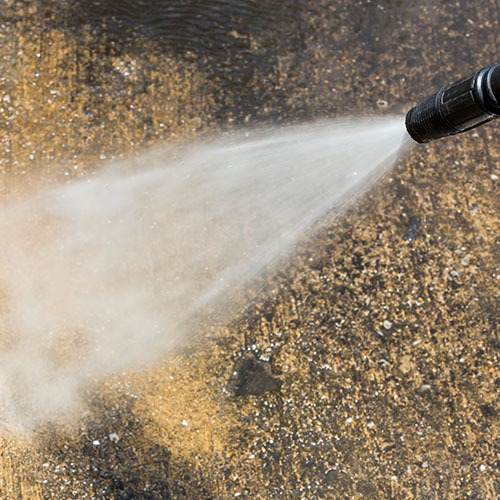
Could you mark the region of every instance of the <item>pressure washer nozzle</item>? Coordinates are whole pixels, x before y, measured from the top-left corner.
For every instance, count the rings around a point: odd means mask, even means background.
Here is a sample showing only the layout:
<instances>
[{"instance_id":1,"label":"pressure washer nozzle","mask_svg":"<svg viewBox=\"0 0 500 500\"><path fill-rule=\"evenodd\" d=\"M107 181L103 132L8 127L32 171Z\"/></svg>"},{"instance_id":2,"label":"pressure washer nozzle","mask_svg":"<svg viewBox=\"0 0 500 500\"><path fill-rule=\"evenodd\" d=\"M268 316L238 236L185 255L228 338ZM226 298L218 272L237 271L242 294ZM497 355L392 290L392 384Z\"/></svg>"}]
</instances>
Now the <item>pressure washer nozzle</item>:
<instances>
[{"instance_id":1,"label":"pressure washer nozzle","mask_svg":"<svg viewBox=\"0 0 500 500\"><path fill-rule=\"evenodd\" d=\"M416 142L423 143L467 131L490 121L500 116L500 64L494 64L442 88L437 92L409 111L406 116L406 127L409 134Z\"/></svg>"}]
</instances>

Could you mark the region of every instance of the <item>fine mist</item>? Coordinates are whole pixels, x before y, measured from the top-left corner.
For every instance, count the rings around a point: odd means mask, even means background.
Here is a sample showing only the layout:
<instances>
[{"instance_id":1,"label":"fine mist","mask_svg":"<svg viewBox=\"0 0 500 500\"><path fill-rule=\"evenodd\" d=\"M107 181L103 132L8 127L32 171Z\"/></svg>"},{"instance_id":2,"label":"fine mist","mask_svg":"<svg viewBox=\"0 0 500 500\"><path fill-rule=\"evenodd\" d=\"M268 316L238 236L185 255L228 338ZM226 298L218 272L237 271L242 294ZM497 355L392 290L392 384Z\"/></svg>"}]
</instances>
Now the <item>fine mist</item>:
<instances>
[{"instance_id":1,"label":"fine mist","mask_svg":"<svg viewBox=\"0 0 500 500\"><path fill-rule=\"evenodd\" d=\"M321 123L262 132L248 132L177 151L173 149L158 150L126 162L110 166L82 180L44 190L27 199L12 202L2 208L0 270L0 417L29 427L69 410L88 383L108 374L156 360L192 332L188 324L208 306L224 311L237 288L241 288L293 246L294 242L325 215L336 213L347 201L366 188L393 163L406 137L402 117Z\"/></svg>"}]
</instances>

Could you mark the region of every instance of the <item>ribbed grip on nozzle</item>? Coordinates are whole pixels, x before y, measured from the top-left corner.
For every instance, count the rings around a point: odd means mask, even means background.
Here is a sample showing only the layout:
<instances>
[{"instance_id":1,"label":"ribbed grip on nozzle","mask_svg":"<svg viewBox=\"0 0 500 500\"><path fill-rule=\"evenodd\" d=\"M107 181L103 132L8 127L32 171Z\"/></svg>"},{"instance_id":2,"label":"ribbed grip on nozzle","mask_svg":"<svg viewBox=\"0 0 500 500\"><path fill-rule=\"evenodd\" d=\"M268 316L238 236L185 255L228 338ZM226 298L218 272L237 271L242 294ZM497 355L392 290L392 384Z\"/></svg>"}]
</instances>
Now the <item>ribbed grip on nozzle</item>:
<instances>
[{"instance_id":1,"label":"ribbed grip on nozzle","mask_svg":"<svg viewBox=\"0 0 500 500\"><path fill-rule=\"evenodd\" d=\"M457 81L441 89L408 112L406 118L406 127L410 135L415 141L423 143L466 131L488 122L500 115L500 66L496 64L467 77Z\"/></svg>"},{"instance_id":2,"label":"ribbed grip on nozzle","mask_svg":"<svg viewBox=\"0 0 500 500\"><path fill-rule=\"evenodd\" d=\"M439 92L423 101L420 105L413 108L407 113L405 122L408 132L413 139L418 142L428 142L449 135L450 129L449 123L445 121L441 113L439 104L436 102L439 98Z\"/></svg>"}]
</instances>

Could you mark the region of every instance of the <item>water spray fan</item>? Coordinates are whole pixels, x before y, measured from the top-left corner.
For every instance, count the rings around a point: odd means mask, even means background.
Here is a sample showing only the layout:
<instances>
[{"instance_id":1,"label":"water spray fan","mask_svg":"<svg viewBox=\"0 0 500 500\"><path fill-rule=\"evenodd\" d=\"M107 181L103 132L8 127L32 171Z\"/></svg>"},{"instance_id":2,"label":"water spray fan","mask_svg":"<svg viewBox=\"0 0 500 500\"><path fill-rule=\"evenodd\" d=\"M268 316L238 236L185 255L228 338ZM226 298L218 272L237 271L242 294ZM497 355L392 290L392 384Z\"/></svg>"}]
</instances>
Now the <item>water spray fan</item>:
<instances>
[{"instance_id":1,"label":"water spray fan","mask_svg":"<svg viewBox=\"0 0 500 500\"><path fill-rule=\"evenodd\" d=\"M423 143L464 132L484 124L500 116L500 64L494 64L444 87L408 112L406 116L406 127L409 134L416 142Z\"/></svg>"}]
</instances>

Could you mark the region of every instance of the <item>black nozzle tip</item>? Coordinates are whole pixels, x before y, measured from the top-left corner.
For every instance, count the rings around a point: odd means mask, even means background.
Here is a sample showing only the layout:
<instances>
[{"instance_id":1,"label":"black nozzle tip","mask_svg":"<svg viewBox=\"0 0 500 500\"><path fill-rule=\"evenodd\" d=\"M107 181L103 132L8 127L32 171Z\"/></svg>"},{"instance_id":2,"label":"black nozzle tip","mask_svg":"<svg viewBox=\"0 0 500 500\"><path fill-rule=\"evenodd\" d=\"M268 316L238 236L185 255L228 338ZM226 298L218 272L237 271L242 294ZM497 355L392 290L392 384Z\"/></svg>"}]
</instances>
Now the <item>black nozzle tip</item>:
<instances>
[{"instance_id":1,"label":"black nozzle tip","mask_svg":"<svg viewBox=\"0 0 500 500\"><path fill-rule=\"evenodd\" d=\"M457 132L445 119L442 115L440 105L442 89L439 92L423 101L420 105L414 107L407 113L405 121L407 131L412 139L419 143L426 143Z\"/></svg>"},{"instance_id":2,"label":"black nozzle tip","mask_svg":"<svg viewBox=\"0 0 500 500\"><path fill-rule=\"evenodd\" d=\"M419 123L418 119L419 118L415 119L416 108L412 108L406 115L405 122L406 129L411 138L415 141L419 143L425 143L431 140L425 133L423 133L422 127Z\"/></svg>"}]
</instances>

